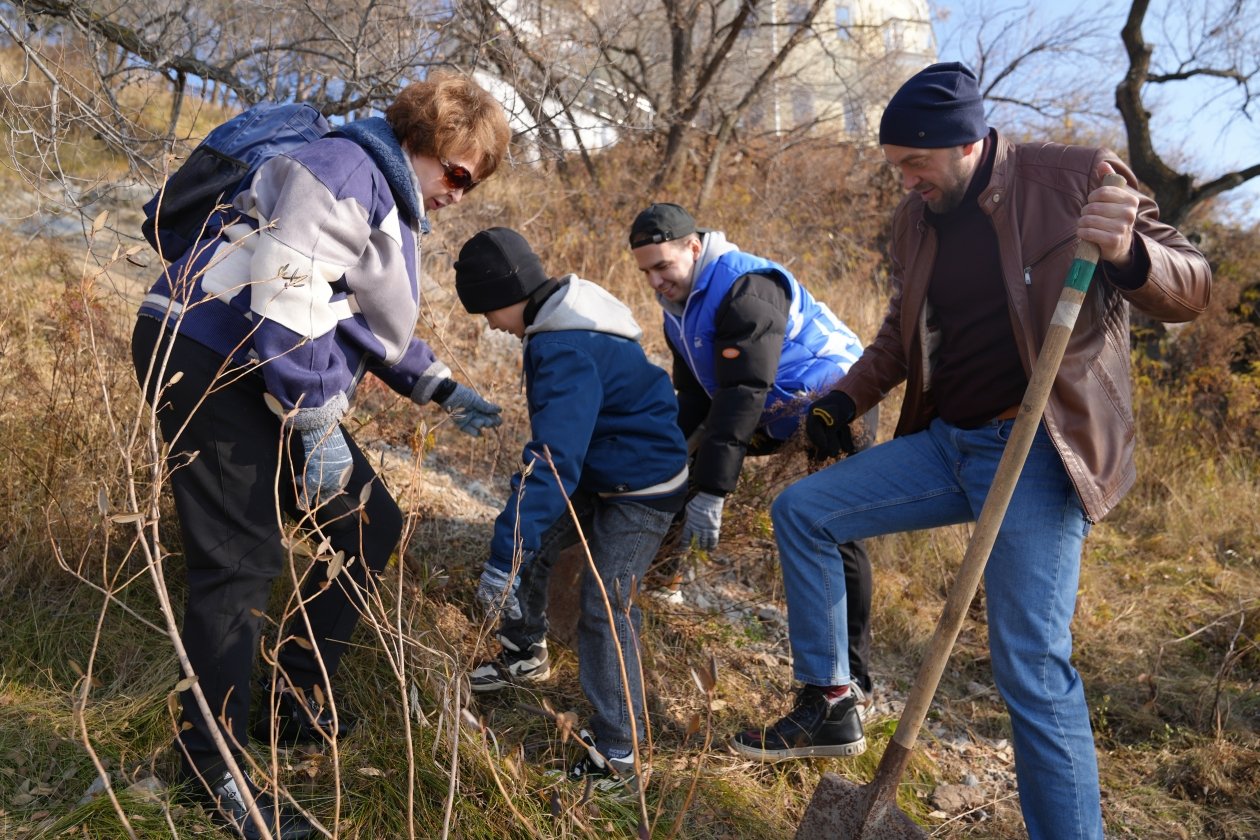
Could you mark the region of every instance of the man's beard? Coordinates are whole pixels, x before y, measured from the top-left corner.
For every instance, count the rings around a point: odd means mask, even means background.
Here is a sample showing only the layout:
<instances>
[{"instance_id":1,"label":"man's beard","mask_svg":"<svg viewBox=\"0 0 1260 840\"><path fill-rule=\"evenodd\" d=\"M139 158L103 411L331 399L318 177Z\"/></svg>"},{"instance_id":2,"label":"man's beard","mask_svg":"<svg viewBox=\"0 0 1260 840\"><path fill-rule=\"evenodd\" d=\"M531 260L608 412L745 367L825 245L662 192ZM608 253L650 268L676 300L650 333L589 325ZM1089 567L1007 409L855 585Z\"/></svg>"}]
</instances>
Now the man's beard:
<instances>
[{"instance_id":1,"label":"man's beard","mask_svg":"<svg viewBox=\"0 0 1260 840\"><path fill-rule=\"evenodd\" d=\"M927 202L929 209L934 213L938 215L946 214L957 208L965 197L968 185L966 181L959 181L948 191L938 186L939 197Z\"/></svg>"}]
</instances>

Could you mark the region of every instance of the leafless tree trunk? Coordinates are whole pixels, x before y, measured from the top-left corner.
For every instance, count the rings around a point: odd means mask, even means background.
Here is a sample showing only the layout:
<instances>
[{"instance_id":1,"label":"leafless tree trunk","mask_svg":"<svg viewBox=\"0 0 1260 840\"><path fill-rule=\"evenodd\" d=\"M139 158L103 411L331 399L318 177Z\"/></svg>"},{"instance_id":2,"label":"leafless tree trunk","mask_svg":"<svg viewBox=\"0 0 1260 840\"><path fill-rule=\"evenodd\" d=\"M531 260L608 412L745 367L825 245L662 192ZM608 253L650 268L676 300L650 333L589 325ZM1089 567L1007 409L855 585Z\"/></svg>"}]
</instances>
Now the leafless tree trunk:
<instances>
[{"instance_id":1,"label":"leafless tree trunk","mask_svg":"<svg viewBox=\"0 0 1260 840\"><path fill-rule=\"evenodd\" d=\"M1084 136L1088 141L1114 132L1116 111L1120 112L1122 135L1108 142L1127 143L1129 160L1139 179L1151 190L1165 220L1182 225L1196 208L1260 175L1260 163L1249 163L1205 179L1204 170L1221 171L1212 165L1210 134L1241 120L1252 121L1256 82L1260 79L1260 41L1254 25L1260 6L1255 0L1166 0L1155 17L1149 0L1131 0L1123 10L1098 6L1091 14L1049 18L1033 3L995 11L981 2L964 1L964 6L954 12L969 22L952 43L978 73L988 109L995 124L1068 141ZM1175 120L1169 103L1158 94L1175 90L1182 94L1189 84L1203 105L1213 104L1212 118L1185 132L1187 148L1156 149L1156 137ZM1098 81L1114 73L1120 77L1109 98Z\"/></svg>"},{"instance_id":2,"label":"leafless tree trunk","mask_svg":"<svg viewBox=\"0 0 1260 840\"><path fill-rule=\"evenodd\" d=\"M1175 66L1167 72L1158 72L1151 67L1155 48L1144 39L1143 27L1149 7L1149 0L1133 0L1121 36L1129 62L1128 70L1115 91L1115 104L1124 119L1130 162L1138 178L1151 189L1164 219L1175 225L1183 223L1197 206L1260 175L1260 163L1232 171L1201 184L1193 172L1176 170L1155 150L1152 138L1152 113L1148 111L1143 98L1146 86L1172 83L1199 77L1213 77L1233 81L1244 97L1238 111L1250 119L1249 109L1253 100L1252 84L1259 78L1255 52L1237 41L1248 38L1254 22L1254 8L1249 15L1246 0L1234 0L1208 20L1210 24L1196 33L1191 31L1192 49L1189 55L1173 60ZM1192 27L1197 23L1194 17L1187 17L1185 26Z\"/></svg>"},{"instance_id":3,"label":"leafless tree trunk","mask_svg":"<svg viewBox=\"0 0 1260 840\"><path fill-rule=\"evenodd\" d=\"M698 1L662 0L669 32L670 52L669 109L661 115L667 125L664 151L658 167L649 184L649 192L657 191L677 167L691 122L700 110L710 86L719 74L738 38L748 24L751 16L758 6L759 0L747 0L739 5L733 17L713 34L720 37L716 48L705 57L706 49L700 57L693 54L694 29L699 5ZM715 6L712 12L715 23L719 11Z\"/></svg>"},{"instance_id":4,"label":"leafless tree trunk","mask_svg":"<svg viewBox=\"0 0 1260 840\"><path fill-rule=\"evenodd\" d=\"M814 0L803 18L768 64L749 87L734 108L724 114L717 131L699 194L696 199L697 211L706 204L711 194L719 172L722 155L733 133L737 120L761 94L779 71L788 57L805 38L826 0Z\"/></svg>"}]
</instances>

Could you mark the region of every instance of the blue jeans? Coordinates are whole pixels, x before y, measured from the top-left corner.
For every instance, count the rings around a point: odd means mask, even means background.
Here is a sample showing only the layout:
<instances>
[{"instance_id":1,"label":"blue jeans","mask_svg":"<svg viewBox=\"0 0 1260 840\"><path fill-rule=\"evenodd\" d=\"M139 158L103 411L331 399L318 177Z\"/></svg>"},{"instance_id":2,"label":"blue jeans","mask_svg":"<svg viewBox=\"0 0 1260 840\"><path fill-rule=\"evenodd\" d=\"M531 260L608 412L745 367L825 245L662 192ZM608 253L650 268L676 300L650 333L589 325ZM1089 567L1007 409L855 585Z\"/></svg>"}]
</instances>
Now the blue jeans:
<instances>
[{"instance_id":1,"label":"blue jeans","mask_svg":"<svg viewBox=\"0 0 1260 840\"><path fill-rule=\"evenodd\" d=\"M638 604L630 599L633 581L636 591L675 514L630 501L611 501L580 491L571 498L614 615L614 624L610 625L603 595L589 569L582 575L581 610L578 626L579 681L594 711L591 726L600 749L606 754L611 750L631 750L636 740L632 737L630 707L634 707L634 731L640 741L645 735L643 687L639 656L641 616ZM578 533L568 512L543 535L542 544L530 565L523 569L517 594L522 608L522 619L502 622L498 632L523 648L544 638L547 631L547 589L550 572L562 549L577 542ZM625 663L626 681L622 679L618 655Z\"/></svg>"},{"instance_id":2,"label":"blue jeans","mask_svg":"<svg viewBox=\"0 0 1260 840\"><path fill-rule=\"evenodd\" d=\"M1070 628L1078 582L1081 547L1090 526L1060 458L1043 426L1038 430L986 568L985 579L991 662L995 681L1010 713L1022 810L1031 840L1097 840L1102 834L1097 762L1082 682L1070 662L1072 643ZM924 431L882 444L790 485L774 502L772 515L783 571L796 679L822 686L848 683L846 595L838 544L885 534L976 521L1015 421L995 421L967 431L937 419Z\"/></svg>"}]
</instances>

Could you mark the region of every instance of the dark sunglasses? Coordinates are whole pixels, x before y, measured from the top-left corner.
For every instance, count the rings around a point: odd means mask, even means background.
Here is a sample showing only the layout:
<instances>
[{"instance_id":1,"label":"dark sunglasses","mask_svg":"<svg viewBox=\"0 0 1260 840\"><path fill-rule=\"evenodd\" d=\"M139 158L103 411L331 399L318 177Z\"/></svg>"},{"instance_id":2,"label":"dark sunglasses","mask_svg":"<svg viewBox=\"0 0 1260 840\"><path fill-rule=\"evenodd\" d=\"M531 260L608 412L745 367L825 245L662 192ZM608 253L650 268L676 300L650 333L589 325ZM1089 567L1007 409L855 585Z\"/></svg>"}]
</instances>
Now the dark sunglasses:
<instances>
[{"instance_id":1,"label":"dark sunglasses","mask_svg":"<svg viewBox=\"0 0 1260 840\"><path fill-rule=\"evenodd\" d=\"M443 181L450 190L459 190L466 194L472 191L480 182L475 179L470 171L462 165L452 164L445 160L439 160L443 170Z\"/></svg>"}]
</instances>

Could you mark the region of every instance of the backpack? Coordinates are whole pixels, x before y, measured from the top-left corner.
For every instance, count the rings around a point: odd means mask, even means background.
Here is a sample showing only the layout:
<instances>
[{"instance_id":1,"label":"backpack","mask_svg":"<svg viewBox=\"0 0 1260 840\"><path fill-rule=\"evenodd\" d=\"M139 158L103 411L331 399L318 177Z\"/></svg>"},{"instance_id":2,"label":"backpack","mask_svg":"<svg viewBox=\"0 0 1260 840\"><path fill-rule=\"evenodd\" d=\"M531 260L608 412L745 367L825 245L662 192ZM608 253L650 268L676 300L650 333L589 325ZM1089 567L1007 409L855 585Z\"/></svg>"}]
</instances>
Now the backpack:
<instances>
[{"instance_id":1,"label":"backpack","mask_svg":"<svg viewBox=\"0 0 1260 840\"><path fill-rule=\"evenodd\" d=\"M238 217L230 205L237 195L248 188L256 171L270 158L306 145L328 133L332 128L317 109L307 103L259 103L213 129L143 208L142 232L149 244L168 262L175 262L187 253L199 240L214 237Z\"/></svg>"}]
</instances>

